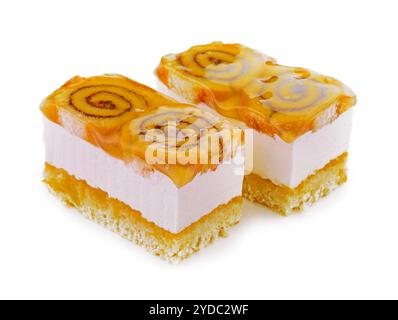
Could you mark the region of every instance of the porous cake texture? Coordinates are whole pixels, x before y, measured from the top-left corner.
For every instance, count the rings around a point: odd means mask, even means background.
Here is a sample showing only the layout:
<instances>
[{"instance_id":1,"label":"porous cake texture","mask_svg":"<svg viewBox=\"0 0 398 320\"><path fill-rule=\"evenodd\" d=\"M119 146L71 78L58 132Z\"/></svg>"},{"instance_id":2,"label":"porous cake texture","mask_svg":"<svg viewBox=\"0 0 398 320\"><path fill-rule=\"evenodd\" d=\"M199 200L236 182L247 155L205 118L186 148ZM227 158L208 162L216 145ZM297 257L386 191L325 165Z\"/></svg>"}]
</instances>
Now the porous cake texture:
<instances>
[{"instance_id":1,"label":"porous cake texture","mask_svg":"<svg viewBox=\"0 0 398 320\"><path fill-rule=\"evenodd\" d=\"M254 173L245 177L243 189L243 196L250 200L264 205L282 215L288 215L292 213L302 211L305 207L311 205L321 198L326 196L332 191L347 181L347 172L346 165L348 153L345 153L330 162L323 168L311 175L296 188L292 189L286 186L280 186L267 179L264 179Z\"/></svg>"},{"instance_id":2,"label":"porous cake texture","mask_svg":"<svg viewBox=\"0 0 398 320\"><path fill-rule=\"evenodd\" d=\"M140 212L134 210L129 206L116 199L110 198L106 192L92 187L82 180L77 179L63 170L46 163L44 173L44 181L52 192L66 204L77 209L85 217L92 220L132 242L145 248L152 253L170 262L177 262L187 258L210 244L218 238L227 236L229 229L240 221L241 216L242 198L236 197L226 204L220 206L196 222L177 234L172 233L163 229L143 218Z\"/></svg>"}]
</instances>

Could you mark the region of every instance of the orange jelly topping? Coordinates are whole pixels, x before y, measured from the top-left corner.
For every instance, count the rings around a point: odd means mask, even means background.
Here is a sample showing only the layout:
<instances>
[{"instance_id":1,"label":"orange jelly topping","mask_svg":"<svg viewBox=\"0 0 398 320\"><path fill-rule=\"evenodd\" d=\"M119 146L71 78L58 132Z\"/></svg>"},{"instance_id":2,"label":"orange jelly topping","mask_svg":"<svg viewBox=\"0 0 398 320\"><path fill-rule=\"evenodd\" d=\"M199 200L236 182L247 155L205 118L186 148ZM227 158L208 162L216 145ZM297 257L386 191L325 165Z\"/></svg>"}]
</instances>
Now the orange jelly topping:
<instances>
[{"instance_id":1,"label":"orange jelly topping","mask_svg":"<svg viewBox=\"0 0 398 320\"><path fill-rule=\"evenodd\" d=\"M226 122L211 114L191 105L181 104L170 98L163 95L152 89L118 74L86 78L78 77L73 78L52 94L42 103L41 110L48 119L62 126L71 133L102 149L112 156L123 160L128 164L138 160L143 166L144 172L155 169L162 172L171 178L177 187L181 187L192 181L197 174L216 169L218 164L233 157L241 142L238 138L232 135L228 136L230 140L234 139L234 148L225 148L230 153L203 147L205 142L212 139L223 145L227 145L230 141L221 138L221 133L231 132L235 130Z\"/></svg>"},{"instance_id":2,"label":"orange jelly topping","mask_svg":"<svg viewBox=\"0 0 398 320\"><path fill-rule=\"evenodd\" d=\"M239 44L224 44L219 41L208 45L195 46L183 53L164 56L156 72L158 77L168 88L177 92L193 102L203 102L216 109L220 114L243 122L248 126L266 134L273 136L278 135L289 144L309 131L314 131L333 121L356 103L356 96L349 88L336 79L313 72L303 68L293 68L277 64L275 59Z\"/></svg>"}]
</instances>

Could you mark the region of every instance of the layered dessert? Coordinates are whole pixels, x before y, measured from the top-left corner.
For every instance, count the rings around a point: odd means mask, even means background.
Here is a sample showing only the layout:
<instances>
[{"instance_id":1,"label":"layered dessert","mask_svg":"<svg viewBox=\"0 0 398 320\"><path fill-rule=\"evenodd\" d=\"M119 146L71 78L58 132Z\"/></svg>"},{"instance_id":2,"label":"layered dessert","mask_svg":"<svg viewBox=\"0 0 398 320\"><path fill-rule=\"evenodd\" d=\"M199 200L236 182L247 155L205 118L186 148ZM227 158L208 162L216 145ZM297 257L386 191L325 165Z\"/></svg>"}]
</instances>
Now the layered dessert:
<instances>
[{"instance_id":1,"label":"layered dessert","mask_svg":"<svg viewBox=\"0 0 398 320\"><path fill-rule=\"evenodd\" d=\"M195 46L183 53L164 56L156 71L157 77L166 89L186 101L214 110L217 114L234 121L238 127L253 129L253 172L245 177L243 192L246 198L261 203L284 215L301 210L307 205L311 205L347 180L346 166L353 111L356 100L354 93L341 82L333 78L302 68L290 67L278 64L276 60L253 49L237 44L225 44L218 42L205 45Z\"/></svg>"},{"instance_id":2,"label":"layered dessert","mask_svg":"<svg viewBox=\"0 0 398 320\"><path fill-rule=\"evenodd\" d=\"M55 194L68 205L75 207L86 217L97 222L127 239L146 248L156 255L170 261L177 261L185 258L211 243L218 237L226 235L229 228L239 222L241 216L243 172L242 135L225 120L191 105L179 103L141 84L119 75L107 75L90 78L75 77L53 93L43 102L41 109L44 115L44 137L46 152L45 176L44 181Z\"/></svg>"}]
</instances>

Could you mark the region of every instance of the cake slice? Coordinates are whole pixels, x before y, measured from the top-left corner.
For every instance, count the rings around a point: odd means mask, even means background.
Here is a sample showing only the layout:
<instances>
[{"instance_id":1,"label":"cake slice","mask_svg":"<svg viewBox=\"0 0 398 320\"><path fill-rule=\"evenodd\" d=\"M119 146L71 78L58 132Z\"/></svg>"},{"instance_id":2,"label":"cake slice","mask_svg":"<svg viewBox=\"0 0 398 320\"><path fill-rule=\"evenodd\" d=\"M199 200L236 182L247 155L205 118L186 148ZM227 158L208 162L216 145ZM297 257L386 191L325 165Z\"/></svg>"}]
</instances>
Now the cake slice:
<instances>
[{"instance_id":1,"label":"cake slice","mask_svg":"<svg viewBox=\"0 0 398 320\"><path fill-rule=\"evenodd\" d=\"M130 79L117 75L106 75L88 78L74 77L45 100L41 107L44 117L44 138L46 153L44 181L55 194L68 205L75 207L86 217L97 222L127 239L146 248L153 253L169 261L176 261L186 258L209 244L218 237L226 235L229 228L239 222L241 216L243 172L242 135L227 122L212 114L187 104L182 104Z\"/></svg>"},{"instance_id":2,"label":"cake slice","mask_svg":"<svg viewBox=\"0 0 398 320\"><path fill-rule=\"evenodd\" d=\"M257 51L238 44L226 44L217 42L206 45L195 46L185 52L178 54L171 54L163 57L156 71L157 76L166 89L182 99L206 108L210 107L220 115L234 121L240 127L253 129L253 172L245 177L243 193L246 198L261 203L284 215L304 209L305 205L310 205L346 181L346 165L353 113L352 108L356 102L356 97L350 89L338 80L306 69L289 67L278 64L275 59Z\"/></svg>"}]
</instances>

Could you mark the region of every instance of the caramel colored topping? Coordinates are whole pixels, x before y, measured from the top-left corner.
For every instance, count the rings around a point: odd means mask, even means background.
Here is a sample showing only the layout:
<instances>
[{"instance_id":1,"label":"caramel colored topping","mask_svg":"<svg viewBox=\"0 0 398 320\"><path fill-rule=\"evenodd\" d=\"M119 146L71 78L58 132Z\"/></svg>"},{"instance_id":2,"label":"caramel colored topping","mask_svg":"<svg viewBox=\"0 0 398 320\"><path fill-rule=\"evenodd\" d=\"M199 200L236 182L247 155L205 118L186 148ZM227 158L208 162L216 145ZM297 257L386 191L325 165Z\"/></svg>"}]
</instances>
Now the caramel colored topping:
<instances>
[{"instance_id":1,"label":"caramel colored topping","mask_svg":"<svg viewBox=\"0 0 398 320\"><path fill-rule=\"evenodd\" d=\"M211 114L189 105L176 104L164 106L148 112L133 120L122 129L122 145L126 157L138 157L150 163L158 170L171 177L179 187L186 183L185 179L191 179L198 171L203 172L217 168L216 164L220 163L225 159L232 159L240 143L241 136L234 136L237 132L230 125ZM183 166L186 175L178 174ZM211 143L213 143L212 148L207 146ZM235 145L232 145L234 139ZM162 165L167 163L167 166Z\"/></svg>"},{"instance_id":2,"label":"caramel colored topping","mask_svg":"<svg viewBox=\"0 0 398 320\"><path fill-rule=\"evenodd\" d=\"M204 153L199 144L203 139L215 136L228 125L216 117L190 105L182 105L150 88L124 77L116 75L103 76L87 78L75 77L51 95L43 102L41 109L45 116L74 134L101 148L106 152L113 156L128 162L139 160L144 162L149 169L155 168L169 176L179 188L189 182L199 173L216 168L218 164L202 165L196 163L179 161L187 151L196 150L200 161ZM147 150L156 147L155 154L155 160L164 155L164 162L148 163ZM169 160L170 155L175 155L177 159L173 164ZM213 154L206 155L210 160ZM166 143L164 148L160 145Z\"/></svg>"},{"instance_id":3,"label":"caramel colored topping","mask_svg":"<svg viewBox=\"0 0 398 320\"><path fill-rule=\"evenodd\" d=\"M101 131L106 132L116 130L127 121L135 117L137 113L145 111L146 109L155 107L170 101L162 95L151 89L129 79L118 75L105 76L86 78L76 77L72 79L46 99L42 105L42 111L53 121L60 123L60 118L62 111L65 111L77 120L79 120Z\"/></svg>"},{"instance_id":4,"label":"caramel colored topping","mask_svg":"<svg viewBox=\"0 0 398 320\"><path fill-rule=\"evenodd\" d=\"M248 126L272 136L278 135L284 140L289 143L309 131L313 131L319 128L319 118L332 107L329 123L356 103L356 97L350 89L336 79L319 74L303 68L293 68L277 64L275 60L256 51L238 44L225 44L218 42L207 45L194 47L183 53L176 55L169 55L163 58L157 70L158 77L171 89L185 91L175 87L175 82L169 83L170 77L180 79L179 85L188 88L194 88L196 94L191 94L188 98L194 96L200 101L204 102L216 109L220 114L245 122Z\"/></svg>"}]
</instances>

